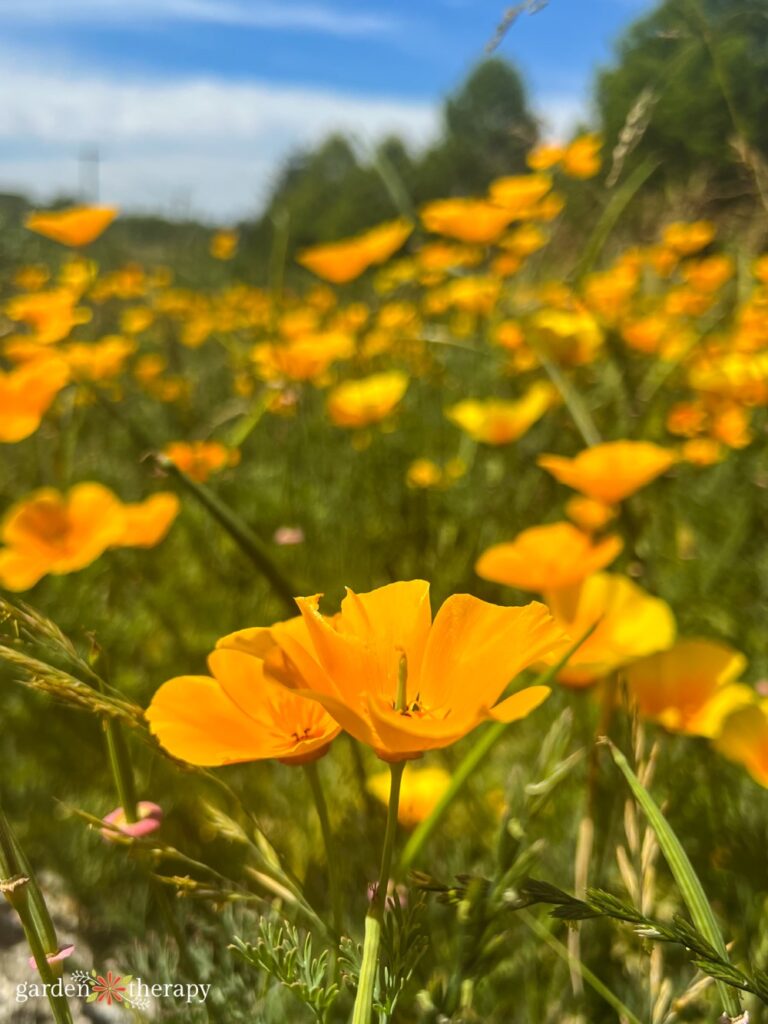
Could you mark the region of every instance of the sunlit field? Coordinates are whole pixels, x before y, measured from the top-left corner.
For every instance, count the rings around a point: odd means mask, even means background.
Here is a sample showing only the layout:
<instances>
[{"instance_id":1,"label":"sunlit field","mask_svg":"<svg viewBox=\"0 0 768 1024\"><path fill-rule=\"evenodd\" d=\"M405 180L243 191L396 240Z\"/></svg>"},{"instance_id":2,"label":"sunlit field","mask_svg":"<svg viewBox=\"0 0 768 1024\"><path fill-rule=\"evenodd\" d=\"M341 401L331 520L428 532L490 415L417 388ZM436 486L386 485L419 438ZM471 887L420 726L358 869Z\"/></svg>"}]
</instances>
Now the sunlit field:
<instances>
[{"instance_id":1,"label":"sunlit field","mask_svg":"<svg viewBox=\"0 0 768 1024\"><path fill-rule=\"evenodd\" d=\"M379 164L377 218L295 245L312 228L274 216L270 231L138 223L101 203L7 209L3 228L0 360L0 890L4 894L0 1021L315 1022L577 1024L767 1021L768 623L768 267L765 162L756 149L733 147L744 195L730 205L694 180L649 190L664 162L632 154L646 126L630 122L616 145L589 129L565 141L531 140L520 161L479 189L417 199L392 163Z\"/></svg>"}]
</instances>

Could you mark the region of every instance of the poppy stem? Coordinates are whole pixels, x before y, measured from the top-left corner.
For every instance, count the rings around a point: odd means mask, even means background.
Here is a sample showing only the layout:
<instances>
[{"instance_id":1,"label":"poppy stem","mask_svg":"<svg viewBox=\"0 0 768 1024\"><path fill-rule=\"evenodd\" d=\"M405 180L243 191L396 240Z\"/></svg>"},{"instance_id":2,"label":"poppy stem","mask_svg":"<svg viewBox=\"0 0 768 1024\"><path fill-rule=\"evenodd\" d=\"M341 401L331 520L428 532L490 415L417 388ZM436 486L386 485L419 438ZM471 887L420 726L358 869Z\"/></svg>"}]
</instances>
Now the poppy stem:
<instances>
[{"instance_id":1,"label":"poppy stem","mask_svg":"<svg viewBox=\"0 0 768 1024\"><path fill-rule=\"evenodd\" d=\"M321 829L325 851L331 900L334 931L337 936L341 935L342 925L342 916L341 893L338 872L338 862L335 855L333 836L330 824L327 804L316 760L304 765L306 775L310 785Z\"/></svg>"},{"instance_id":2,"label":"poppy stem","mask_svg":"<svg viewBox=\"0 0 768 1024\"><path fill-rule=\"evenodd\" d=\"M357 993L352 1018L352 1024L370 1024L377 979L379 960L378 956L396 835L401 783L405 762L401 761L390 765L391 779L387 821L379 879L366 917L363 955Z\"/></svg>"}]
</instances>

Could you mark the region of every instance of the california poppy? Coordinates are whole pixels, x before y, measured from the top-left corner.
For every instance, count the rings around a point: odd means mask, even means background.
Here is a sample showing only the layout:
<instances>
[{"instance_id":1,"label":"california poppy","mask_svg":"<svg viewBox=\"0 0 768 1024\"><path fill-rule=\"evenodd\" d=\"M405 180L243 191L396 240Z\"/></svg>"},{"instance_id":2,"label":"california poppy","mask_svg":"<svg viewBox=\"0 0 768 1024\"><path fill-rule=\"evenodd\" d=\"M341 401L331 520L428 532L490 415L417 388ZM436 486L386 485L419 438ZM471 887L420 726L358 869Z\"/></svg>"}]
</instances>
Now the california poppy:
<instances>
[{"instance_id":1,"label":"california poppy","mask_svg":"<svg viewBox=\"0 0 768 1024\"><path fill-rule=\"evenodd\" d=\"M167 681L156 692L146 714L152 732L168 752L180 759L196 765L214 766L272 758L293 764L305 763L321 757L341 729L318 703L297 695L287 688L265 677L261 659L231 647L218 647L208 658L209 676L180 676Z\"/></svg>"},{"instance_id":2,"label":"california poppy","mask_svg":"<svg viewBox=\"0 0 768 1024\"><path fill-rule=\"evenodd\" d=\"M335 284L342 284L356 279L370 267L384 262L402 246L413 230L412 224L404 218L382 224L362 234L335 242L306 248L298 254L297 261L318 276Z\"/></svg>"},{"instance_id":3,"label":"california poppy","mask_svg":"<svg viewBox=\"0 0 768 1024\"><path fill-rule=\"evenodd\" d=\"M530 665L563 648L566 638L541 603L516 608L501 608L468 595L454 595L444 603L433 622L429 602L429 584L420 580L391 584L361 595L348 590L338 615L329 618L319 612L319 596L296 599L308 633L306 640L281 623L268 630L278 649L265 654L266 673L321 704L349 734L372 747L385 760L396 761L414 757L427 750L450 745L486 720L510 722L527 716L550 694L548 687L533 685L497 702L510 681Z\"/></svg>"},{"instance_id":4,"label":"california poppy","mask_svg":"<svg viewBox=\"0 0 768 1024\"><path fill-rule=\"evenodd\" d=\"M329 394L327 406L330 418L337 426L357 428L380 422L392 413L403 397L408 386L408 377L400 371L390 371L372 375L363 379L346 381L338 385Z\"/></svg>"},{"instance_id":5,"label":"california poppy","mask_svg":"<svg viewBox=\"0 0 768 1024\"><path fill-rule=\"evenodd\" d=\"M620 538L614 534L595 542L588 534L565 522L555 523L530 528L521 532L513 541L497 544L486 550L477 561L475 570L482 578L516 588L540 593L571 586L610 564L619 554L623 546Z\"/></svg>"},{"instance_id":6,"label":"california poppy","mask_svg":"<svg viewBox=\"0 0 768 1024\"><path fill-rule=\"evenodd\" d=\"M610 505L620 502L668 470L677 459L673 451L646 441L622 441L603 443L586 449L573 458L547 454L539 456L538 463L559 481L590 497Z\"/></svg>"},{"instance_id":7,"label":"california poppy","mask_svg":"<svg viewBox=\"0 0 768 1024\"><path fill-rule=\"evenodd\" d=\"M76 206L67 209L51 211L36 211L29 215L25 223L26 227L39 234L68 246L79 247L89 244L102 234L117 216L118 210L112 207L100 207Z\"/></svg>"},{"instance_id":8,"label":"california poppy","mask_svg":"<svg viewBox=\"0 0 768 1024\"><path fill-rule=\"evenodd\" d=\"M598 573L573 587L549 591L545 598L556 623L573 637L583 636L591 627L595 627L558 675L559 682L576 687L586 686L598 681L617 669L647 655L670 647L675 639L676 626L674 616L666 602L650 595L628 578L618 574Z\"/></svg>"},{"instance_id":9,"label":"california poppy","mask_svg":"<svg viewBox=\"0 0 768 1024\"><path fill-rule=\"evenodd\" d=\"M657 721L671 731L711 737L717 734L724 719L734 708L755 702L755 691L750 687L736 682L746 666L746 660L741 653L723 644L703 639L682 639L673 647L635 662L626 669L626 678L641 715Z\"/></svg>"}]
</instances>

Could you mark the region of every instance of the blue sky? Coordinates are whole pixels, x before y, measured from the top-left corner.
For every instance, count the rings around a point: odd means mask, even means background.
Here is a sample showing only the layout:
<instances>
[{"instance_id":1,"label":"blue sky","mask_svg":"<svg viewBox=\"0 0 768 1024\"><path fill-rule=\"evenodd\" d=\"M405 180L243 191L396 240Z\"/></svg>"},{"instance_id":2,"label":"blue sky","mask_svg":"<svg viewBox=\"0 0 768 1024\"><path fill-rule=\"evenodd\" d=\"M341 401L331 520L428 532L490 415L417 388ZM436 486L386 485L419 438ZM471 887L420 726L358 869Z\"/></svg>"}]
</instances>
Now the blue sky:
<instances>
[{"instance_id":1,"label":"blue sky","mask_svg":"<svg viewBox=\"0 0 768 1024\"><path fill-rule=\"evenodd\" d=\"M181 0L0 0L4 36L0 48L0 190L25 189L41 199L78 188L78 153L87 145L100 148L102 198L126 207L182 215L189 212L218 221L232 220L257 210L281 161L294 148L311 144L333 129L348 130L363 148L394 129L419 146L438 132L440 99L457 86L482 53L510 0ZM534 107L556 136L587 112L594 69L611 60L613 42L628 23L654 5L650 0L552 0L536 14L519 16L498 52L518 64L528 85Z\"/></svg>"}]
</instances>

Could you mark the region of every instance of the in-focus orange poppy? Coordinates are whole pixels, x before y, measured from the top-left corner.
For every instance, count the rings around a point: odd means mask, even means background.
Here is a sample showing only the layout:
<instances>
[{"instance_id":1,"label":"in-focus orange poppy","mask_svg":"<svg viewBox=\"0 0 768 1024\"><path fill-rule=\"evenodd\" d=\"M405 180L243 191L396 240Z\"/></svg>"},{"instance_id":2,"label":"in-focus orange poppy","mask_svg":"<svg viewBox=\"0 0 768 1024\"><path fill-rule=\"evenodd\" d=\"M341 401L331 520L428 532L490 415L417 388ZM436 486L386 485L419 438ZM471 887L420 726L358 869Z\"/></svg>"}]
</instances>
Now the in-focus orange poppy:
<instances>
[{"instance_id":1,"label":"in-focus orange poppy","mask_svg":"<svg viewBox=\"0 0 768 1024\"><path fill-rule=\"evenodd\" d=\"M28 437L37 430L44 415L69 379L68 366L60 359L44 359L40 358L8 373L0 372L0 442L11 443L20 441Z\"/></svg>"},{"instance_id":2,"label":"in-focus orange poppy","mask_svg":"<svg viewBox=\"0 0 768 1024\"><path fill-rule=\"evenodd\" d=\"M477 442L495 445L507 444L519 438L555 404L559 401L558 393L548 382L542 381L533 384L518 401L507 401L492 399L482 401L464 400L448 410L447 417L459 426Z\"/></svg>"},{"instance_id":3,"label":"in-focus orange poppy","mask_svg":"<svg viewBox=\"0 0 768 1024\"><path fill-rule=\"evenodd\" d=\"M735 708L755 702L755 692L751 687L736 682L746 666L746 660L741 653L723 644L703 639L682 639L674 647L635 662L626 669L626 676L631 694L635 698L640 714L658 722L671 731L712 738L717 735L724 720Z\"/></svg>"},{"instance_id":4,"label":"in-focus orange poppy","mask_svg":"<svg viewBox=\"0 0 768 1024\"><path fill-rule=\"evenodd\" d=\"M51 211L36 211L29 215L25 223L28 229L67 246L80 247L88 244L98 238L117 216L118 210L112 207L76 206L67 209Z\"/></svg>"},{"instance_id":5,"label":"in-focus orange poppy","mask_svg":"<svg viewBox=\"0 0 768 1024\"><path fill-rule=\"evenodd\" d=\"M677 460L674 452L650 442L621 440L602 444L586 449L573 458L547 454L539 457L538 464L552 474L557 480L589 497L610 505L620 502L634 493L668 470Z\"/></svg>"},{"instance_id":6,"label":"in-focus orange poppy","mask_svg":"<svg viewBox=\"0 0 768 1024\"><path fill-rule=\"evenodd\" d=\"M145 714L153 734L170 754L189 763L202 766L217 766L273 758L288 764L307 763L323 756L341 728L317 702L298 696L288 688L265 677L261 659L232 648L218 648L207 658L211 676L184 676L172 678L159 688Z\"/></svg>"},{"instance_id":7,"label":"in-focus orange poppy","mask_svg":"<svg viewBox=\"0 0 768 1024\"><path fill-rule=\"evenodd\" d=\"M266 654L266 673L320 703L348 733L374 749L384 760L399 761L451 744L486 720L509 722L524 718L550 695L547 686L530 686L498 702L511 680L533 664L564 647L566 638L543 605L534 602L522 608L501 608L468 595L454 595L445 602L432 622L428 583L418 580L391 584L361 595L348 590L339 613L331 618L320 613L318 596L297 599L309 637L306 641L279 623L268 631L280 651Z\"/></svg>"},{"instance_id":8,"label":"in-focus orange poppy","mask_svg":"<svg viewBox=\"0 0 768 1024\"><path fill-rule=\"evenodd\" d=\"M567 522L557 522L552 524L528 528L520 533L513 541L497 544L486 550L477 561L475 570L482 578L516 588L541 593L571 586L610 564L619 554L623 545L619 536L612 535L597 541Z\"/></svg>"},{"instance_id":9,"label":"in-focus orange poppy","mask_svg":"<svg viewBox=\"0 0 768 1024\"><path fill-rule=\"evenodd\" d=\"M546 596L547 603L557 623L574 638L582 637L592 625L596 627L569 660L568 664L558 673L558 681L568 686L583 687L603 679L612 672L644 656L670 647L675 639L676 626L674 616L666 602L650 595L628 578L617 574L597 573L573 587L549 591Z\"/></svg>"},{"instance_id":10,"label":"in-focus orange poppy","mask_svg":"<svg viewBox=\"0 0 768 1024\"><path fill-rule=\"evenodd\" d=\"M360 235L327 244L314 246L303 250L297 255L297 262L325 280L338 284L346 283L357 278L372 266L383 263L401 247L412 232L414 226L407 220L403 218L382 224Z\"/></svg>"},{"instance_id":11,"label":"in-focus orange poppy","mask_svg":"<svg viewBox=\"0 0 768 1024\"><path fill-rule=\"evenodd\" d=\"M400 371L390 371L372 375L363 379L346 381L334 388L329 395L327 405L329 416L337 426L356 428L364 427L381 421L390 415L401 401L408 387L408 377Z\"/></svg>"}]
</instances>

